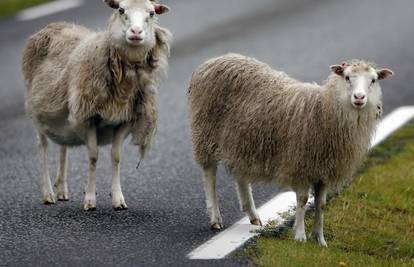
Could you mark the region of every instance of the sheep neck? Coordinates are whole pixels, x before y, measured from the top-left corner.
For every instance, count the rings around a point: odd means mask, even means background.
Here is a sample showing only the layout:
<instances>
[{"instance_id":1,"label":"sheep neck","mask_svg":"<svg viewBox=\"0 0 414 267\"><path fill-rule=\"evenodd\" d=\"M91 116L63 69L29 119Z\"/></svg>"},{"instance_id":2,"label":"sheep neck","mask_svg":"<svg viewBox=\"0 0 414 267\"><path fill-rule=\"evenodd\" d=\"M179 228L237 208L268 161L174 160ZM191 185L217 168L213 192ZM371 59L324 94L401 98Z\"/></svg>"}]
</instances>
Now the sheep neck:
<instances>
[{"instance_id":1,"label":"sheep neck","mask_svg":"<svg viewBox=\"0 0 414 267\"><path fill-rule=\"evenodd\" d=\"M115 80L120 84L124 83L127 70L134 70L137 76L139 70L144 70L150 68L150 61L149 59L152 48L147 46L132 47L132 46L124 44L120 44L119 41L114 40L109 37L110 41L109 50L109 57L108 64L111 72Z\"/></svg>"},{"instance_id":2,"label":"sheep neck","mask_svg":"<svg viewBox=\"0 0 414 267\"><path fill-rule=\"evenodd\" d=\"M138 50L138 53L133 52L115 47L111 47L110 50L110 56L112 60L117 60L119 63L128 67L135 68L144 68L147 63L148 53L149 55L149 50L141 51Z\"/></svg>"}]
</instances>

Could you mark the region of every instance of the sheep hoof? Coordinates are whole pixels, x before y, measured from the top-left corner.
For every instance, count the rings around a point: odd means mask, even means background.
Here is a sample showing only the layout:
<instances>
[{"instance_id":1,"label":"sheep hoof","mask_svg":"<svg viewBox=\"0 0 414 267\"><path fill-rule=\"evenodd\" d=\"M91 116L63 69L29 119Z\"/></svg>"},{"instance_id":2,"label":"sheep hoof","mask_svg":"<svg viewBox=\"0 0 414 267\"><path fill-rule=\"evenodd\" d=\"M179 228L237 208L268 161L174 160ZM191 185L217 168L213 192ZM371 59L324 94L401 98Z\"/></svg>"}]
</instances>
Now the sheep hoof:
<instances>
[{"instance_id":1,"label":"sheep hoof","mask_svg":"<svg viewBox=\"0 0 414 267\"><path fill-rule=\"evenodd\" d=\"M321 240L323 241L318 241L318 244L322 247L326 247L327 249L328 246L325 240Z\"/></svg>"},{"instance_id":2,"label":"sheep hoof","mask_svg":"<svg viewBox=\"0 0 414 267\"><path fill-rule=\"evenodd\" d=\"M69 196L67 183L63 182L59 182L58 178L57 177L58 182L57 180L55 184L54 183L54 187L55 187L57 191L57 195L56 196L58 201L68 201L69 199L68 194Z\"/></svg>"},{"instance_id":3,"label":"sheep hoof","mask_svg":"<svg viewBox=\"0 0 414 267\"><path fill-rule=\"evenodd\" d=\"M112 193L112 206L114 210L125 210L127 209L127 205L124 198L122 194Z\"/></svg>"},{"instance_id":4,"label":"sheep hoof","mask_svg":"<svg viewBox=\"0 0 414 267\"><path fill-rule=\"evenodd\" d=\"M94 198L90 198L86 197L84 203L84 210L87 211L91 211L96 210L96 200Z\"/></svg>"},{"instance_id":5,"label":"sheep hoof","mask_svg":"<svg viewBox=\"0 0 414 267\"><path fill-rule=\"evenodd\" d=\"M93 205L89 203L90 204L85 204L84 206L84 210L87 211L92 211L96 210L96 206Z\"/></svg>"},{"instance_id":6,"label":"sheep hoof","mask_svg":"<svg viewBox=\"0 0 414 267\"><path fill-rule=\"evenodd\" d=\"M58 201L69 201L68 192L59 192L58 191L57 196Z\"/></svg>"},{"instance_id":7,"label":"sheep hoof","mask_svg":"<svg viewBox=\"0 0 414 267\"><path fill-rule=\"evenodd\" d=\"M307 241L306 235L304 234L296 234L294 239L299 242L304 243Z\"/></svg>"},{"instance_id":8,"label":"sheep hoof","mask_svg":"<svg viewBox=\"0 0 414 267\"><path fill-rule=\"evenodd\" d=\"M47 205L55 204L56 201L55 200L54 194L52 193L47 193L49 194L45 194L43 198L43 202L46 206Z\"/></svg>"},{"instance_id":9,"label":"sheep hoof","mask_svg":"<svg viewBox=\"0 0 414 267\"><path fill-rule=\"evenodd\" d=\"M124 203L122 203L118 206L113 206L113 209L116 210L126 210L127 209L127 205Z\"/></svg>"},{"instance_id":10,"label":"sheep hoof","mask_svg":"<svg viewBox=\"0 0 414 267\"><path fill-rule=\"evenodd\" d=\"M262 223L260 219L257 218L252 220L249 222L253 225L262 226Z\"/></svg>"},{"instance_id":11,"label":"sheep hoof","mask_svg":"<svg viewBox=\"0 0 414 267\"><path fill-rule=\"evenodd\" d=\"M315 240L319 245L319 246L324 247L328 247L328 246L323 236L324 235L320 235L317 233L312 233L312 237L314 241Z\"/></svg>"},{"instance_id":12,"label":"sheep hoof","mask_svg":"<svg viewBox=\"0 0 414 267\"><path fill-rule=\"evenodd\" d=\"M211 225L211 230L215 231L219 231L219 230L223 229L223 225L219 223L215 223Z\"/></svg>"}]
</instances>

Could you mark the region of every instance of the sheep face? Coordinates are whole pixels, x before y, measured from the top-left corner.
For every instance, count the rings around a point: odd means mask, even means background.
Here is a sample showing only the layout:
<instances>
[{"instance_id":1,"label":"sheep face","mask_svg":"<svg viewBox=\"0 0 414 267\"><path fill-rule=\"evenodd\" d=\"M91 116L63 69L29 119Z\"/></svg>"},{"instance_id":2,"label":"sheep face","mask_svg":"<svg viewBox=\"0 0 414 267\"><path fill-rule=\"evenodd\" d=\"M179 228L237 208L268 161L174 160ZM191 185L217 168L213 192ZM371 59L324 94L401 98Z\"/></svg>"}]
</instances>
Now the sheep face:
<instances>
[{"instance_id":1,"label":"sheep face","mask_svg":"<svg viewBox=\"0 0 414 267\"><path fill-rule=\"evenodd\" d=\"M350 100L351 106L357 110L361 110L369 104L376 105L381 102L382 96L382 91L378 81L390 77L394 73L388 69L375 69L372 65L362 61L350 63L345 63L338 65L331 66L331 70L342 78L339 82L339 91L340 99L346 101ZM346 87L346 90L342 89Z\"/></svg>"},{"instance_id":2,"label":"sheep face","mask_svg":"<svg viewBox=\"0 0 414 267\"><path fill-rule=\"evenodd\" d=\"M136 46L153 46L155 42L154 24L156 21L156 16L168 12L169 8L164 5L158 4L154 1L146 0L105 0L108 6L117 10L112 17L109 23L109 29L114 39L118 40L121 42L125 42L129 45Z\"/></svg>"}]
</instances>

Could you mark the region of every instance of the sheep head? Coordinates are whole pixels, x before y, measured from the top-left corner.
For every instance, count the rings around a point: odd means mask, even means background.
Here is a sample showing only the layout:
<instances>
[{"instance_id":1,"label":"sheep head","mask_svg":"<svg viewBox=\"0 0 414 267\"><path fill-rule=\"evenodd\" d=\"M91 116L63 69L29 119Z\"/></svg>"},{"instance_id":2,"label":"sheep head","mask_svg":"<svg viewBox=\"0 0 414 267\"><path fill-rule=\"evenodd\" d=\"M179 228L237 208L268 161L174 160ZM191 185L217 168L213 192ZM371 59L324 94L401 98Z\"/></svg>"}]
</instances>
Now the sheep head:
<instances>
[{"instance_id":1,"label":"sheep head","mask_svg":"<svg viewBox=\"0 0 414 267\"><path fill-rule=\"evenodd\" d=\"M163 14L169 11L169 8L165 5L160 4L152 0L103 0L110 7L116 10L109 23L109 29L113 37L118 40L125 42L129 45L134 46L152 46L155 42L154 24L156 23L156 16Z\"/></svg>"},{"instance_id":2,"label":"sheep head","mask_svg":"<svg viewBox=\"0 0 414 267\"><path fill-rule=\"evenodd\" d=\"M340 99L349 100L352 107L358 110L362 110L368 104L377 105L381 103L382 95L381 88L378 81L385 79L393 75L393 72L389 69L377 69L374 64L359 60L350 60L352 61L345 62L340 65L334 65L330 67L332 72L341 77L337 82L338 83Z\"/></svg>"}]
</instances>

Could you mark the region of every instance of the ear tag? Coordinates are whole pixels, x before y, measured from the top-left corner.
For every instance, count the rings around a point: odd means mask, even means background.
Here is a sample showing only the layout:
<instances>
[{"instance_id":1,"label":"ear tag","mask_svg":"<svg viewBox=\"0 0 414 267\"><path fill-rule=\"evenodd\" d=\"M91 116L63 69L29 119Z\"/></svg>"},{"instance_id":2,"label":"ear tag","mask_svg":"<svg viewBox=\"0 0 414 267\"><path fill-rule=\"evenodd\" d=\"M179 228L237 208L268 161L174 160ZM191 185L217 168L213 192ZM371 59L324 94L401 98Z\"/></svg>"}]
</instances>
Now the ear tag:
<instances>
[{"instance_id":1,"label":"ear tag","mask_svg":"<svg viewBox=\"0 0 414 267\"><path fill-rule=\"evenodd\" d=\"M119 56L118 54L117 58L118 64L117 63L118 67L118 73L117 77L118 83L122 83L123 77L123 72L122 61Z\"/></svg>"},{"instance_id":2,"label":"ear tag","mask_svg":"<svg viewBox=\"0 0 414 267\"><path fill-rule=\"evenodd\" d=\"M122 66L120 65L117 67L119 68L118 73L118 83L121 83L123 78L123 73Z\"/></svg>"}]
</instances>

